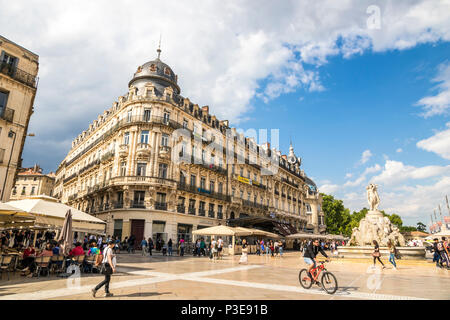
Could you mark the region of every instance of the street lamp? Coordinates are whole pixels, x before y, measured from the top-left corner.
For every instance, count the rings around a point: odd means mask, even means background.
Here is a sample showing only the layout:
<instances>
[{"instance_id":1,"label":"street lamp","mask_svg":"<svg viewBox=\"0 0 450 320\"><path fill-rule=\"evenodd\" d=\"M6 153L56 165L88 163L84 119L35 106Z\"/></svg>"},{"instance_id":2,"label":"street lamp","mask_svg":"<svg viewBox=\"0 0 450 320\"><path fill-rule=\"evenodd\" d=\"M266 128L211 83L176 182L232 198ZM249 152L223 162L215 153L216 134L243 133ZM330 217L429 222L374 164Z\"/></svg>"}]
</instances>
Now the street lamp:
<instances>
[{"instance_id":1,"label":"street lamp","mask_svg":"<svg viewBox=\"0 0 450 320\"><path fill-rule=\"evenodd\" d=\"M8 131L8 136L9 138L13 138L13 142L12 145L9 159L7 167L4 181L0 200L3 201L4 193L5 188L11 161L12 155L13 154L16 137L16 132L14 132L11 128L9 132ZM33 133L29 133L31 134L27 134L27 136L31 136L33 137L36 135Z\"/></svg>"}]
</instances>

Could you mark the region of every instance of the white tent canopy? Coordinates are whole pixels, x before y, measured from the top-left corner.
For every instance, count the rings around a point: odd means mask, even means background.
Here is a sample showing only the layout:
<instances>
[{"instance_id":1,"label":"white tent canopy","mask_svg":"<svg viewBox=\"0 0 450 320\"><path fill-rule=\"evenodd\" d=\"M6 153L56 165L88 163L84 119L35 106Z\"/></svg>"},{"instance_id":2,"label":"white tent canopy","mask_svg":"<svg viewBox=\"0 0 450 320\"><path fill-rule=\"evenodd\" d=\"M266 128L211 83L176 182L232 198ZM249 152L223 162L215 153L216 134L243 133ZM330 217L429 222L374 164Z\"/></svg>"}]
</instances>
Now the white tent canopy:
<instances>
[{"instance_id":1,"label":"white tent canopy","mask_svg":"<svg viewBox=\"0 0 450 320\"><path fill-rule=\"evenodd\" d=\"M221 226L216 226L205 228L199 229L192 232L193 235L204 235L208 236L212 235L225 236L246 236L251 235L251 231L247 229L245 230L236 228L220 225Z\"/></svg>"},{"instance_id":2,"label":"white tent canopy","mask_svg":"<svg viewBox=\"0 0 450 320\"><path fill-rule=\"evenodd\" d=\"M6 202L6 204L32 214L36 217L35 225L45 225L52 227L59 228L63 226L65 215L68 209L70 209L72 213L73 225L73 231L96 233L104 233L106 222L81 211L61 203L59 203L57 199L45 196L38 196L38 197L15 201Z\"/></svg>"}]
</instances>

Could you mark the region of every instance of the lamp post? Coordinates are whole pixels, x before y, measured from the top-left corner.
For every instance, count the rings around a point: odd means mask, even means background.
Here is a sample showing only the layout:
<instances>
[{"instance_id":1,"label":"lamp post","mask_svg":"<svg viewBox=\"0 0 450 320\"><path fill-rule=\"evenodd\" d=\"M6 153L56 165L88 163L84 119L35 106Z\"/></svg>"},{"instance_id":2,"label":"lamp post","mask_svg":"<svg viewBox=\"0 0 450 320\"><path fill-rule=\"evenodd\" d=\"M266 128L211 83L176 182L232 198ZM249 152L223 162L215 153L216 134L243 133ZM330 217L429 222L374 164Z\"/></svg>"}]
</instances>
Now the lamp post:
<instances>
[{"instance_id":1,"label":"lamp post","mask_svg":"<svg viewBox=\"0 0 450 320\"><path fill-rule=\"evenodd\" d=\"M1 201L3 201L4 197L4 192L6 184L10 166L11 158L12 160L12 155L14 151L14 147L16 138L16 132L14 132L11 128L9 132L8 131L8 136L9 138L13 138L13 141L10 154L9 159L6 170L5 177L1 194ZM31 133L26 136L29 136L33 137L36 135L33 133Z\"/></svg>"}]
</instances>

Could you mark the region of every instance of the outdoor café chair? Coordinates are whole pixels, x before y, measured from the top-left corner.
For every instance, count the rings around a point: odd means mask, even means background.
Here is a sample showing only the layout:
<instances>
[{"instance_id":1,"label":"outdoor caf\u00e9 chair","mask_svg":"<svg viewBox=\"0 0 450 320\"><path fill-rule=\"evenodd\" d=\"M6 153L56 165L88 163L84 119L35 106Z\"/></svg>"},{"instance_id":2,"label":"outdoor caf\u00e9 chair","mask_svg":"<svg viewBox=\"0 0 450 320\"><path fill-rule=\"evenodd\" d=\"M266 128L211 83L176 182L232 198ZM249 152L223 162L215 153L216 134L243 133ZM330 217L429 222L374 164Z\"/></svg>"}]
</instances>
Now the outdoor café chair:
<instances>
[{"instance_id":1,"label":"outdoor caf\u00e9 chair","mask_svg":"<svg viewBox=\"0 0 450 320\"><path fill-rule=\"evenodd\" d=\"M92 255L90 256L86 256L84 262L84 266L83 270L84 272L87 268L88 270L88 272L93 273L94 264L95 264L96 255Z\"/></svg>"},{"instance_id":2,"label":"outdoor caf\u00e9 chair","mask_svg":"<svg viewBox=\"0 0 450 320\"><path fill-rule=\"evenodd\" d=\"M9 255L2 255L0 261L1 259L0 266L0 273L1 271L0 278L6 270L8 277L8 282L10 278L9 275L10 271L10 267L13 259L13 256Z\"/></svg>"},{"instance_id":3,"label":"outdoor caf\u00e9 chair","mask_svg":"<svg viewBox=\"0 0 450 320\"><path fill-rule=\"evenodd\" d=\"M42 270L46 270L48 277L50 274L50 268L51 256L40 256L42 257L37 257L35 261L36 265L36 269L35 272L37 273L37 277L39 277Z\"/></svg>"},{"instance_id":4,"label":"outdoor caf\u00e9 chair","mask_svg":"<svg viewBox=\"0 0 450 320\"><path fill-rule=\"evenodd\" d=\"M55 255L51 257L51 268L52 272L57 273L62 273L64 270L65 257L62 255Z\"/></svg>"}]
</instances>

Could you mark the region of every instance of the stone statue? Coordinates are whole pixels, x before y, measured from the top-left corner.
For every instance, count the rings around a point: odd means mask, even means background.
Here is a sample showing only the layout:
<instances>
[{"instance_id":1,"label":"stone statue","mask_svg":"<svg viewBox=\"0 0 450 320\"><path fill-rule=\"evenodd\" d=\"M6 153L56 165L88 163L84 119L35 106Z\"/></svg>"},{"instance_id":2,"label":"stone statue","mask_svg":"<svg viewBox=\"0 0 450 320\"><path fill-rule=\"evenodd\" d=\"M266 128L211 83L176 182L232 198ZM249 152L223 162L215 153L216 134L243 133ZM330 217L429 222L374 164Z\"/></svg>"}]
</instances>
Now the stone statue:
<instances>
[{"instance_id":1,"label":"stone statue","mask_svg":"<svg viewBox=\"0 0 450 320\"><path fill-rule=\"evenodd\" d=\"M367 192L367 197L370 208L373 211L378 211L378 206L380 202L380 199L377 190L377 185L373 184L369 184L366 188Z\"/></svg>"},{"instance_id":2,"label":"stone statue","mask_svg":"<svg viewBox=\"0 0 450 320\"><path fill-rule=\"evenodd\" d=\"M377 186L374 184L370 184L366 187L367 193L367 197L371 210L369 210L365 217L361 220L358 228L353 228L351 238L348 245L365 246L371 246L374 239L382 246L387 246L388 241L391 240L396 246L404 246L405 242L404 238L397 227L392 224L388 217L384 217L382 213L377 209L380 202L377 190Z\"/></svg>"}]
</instances>

